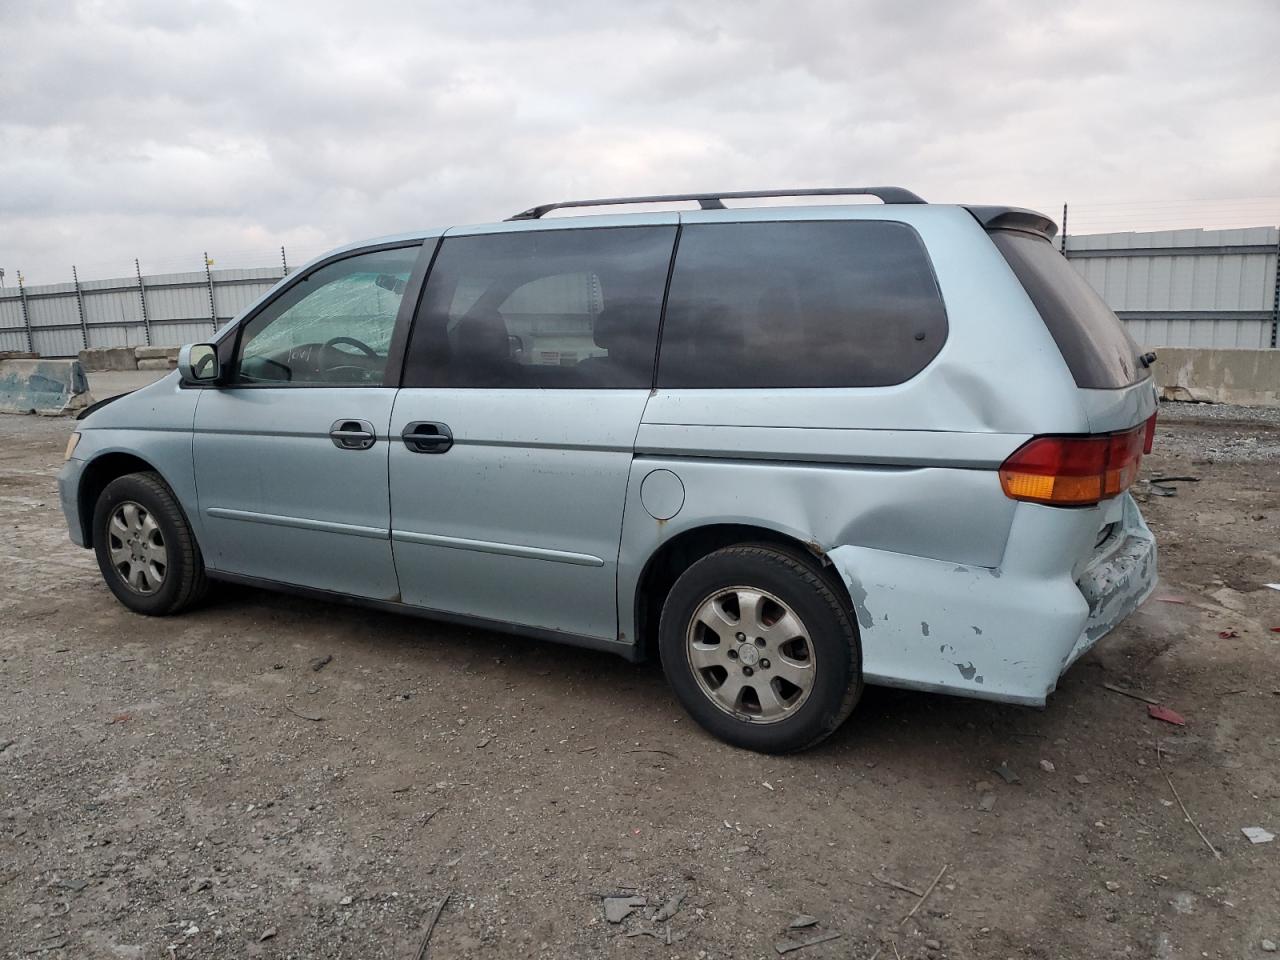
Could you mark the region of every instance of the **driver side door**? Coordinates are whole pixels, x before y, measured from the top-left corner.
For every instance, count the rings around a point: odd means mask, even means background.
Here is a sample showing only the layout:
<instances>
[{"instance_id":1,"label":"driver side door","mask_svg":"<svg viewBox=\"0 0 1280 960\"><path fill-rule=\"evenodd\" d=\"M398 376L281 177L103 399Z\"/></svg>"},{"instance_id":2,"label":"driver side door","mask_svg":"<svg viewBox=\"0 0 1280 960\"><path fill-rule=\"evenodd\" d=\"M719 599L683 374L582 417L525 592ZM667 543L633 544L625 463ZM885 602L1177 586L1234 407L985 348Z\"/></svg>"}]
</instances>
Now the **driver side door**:
<instances>
[{"instance_id":1,"label":"driver side door","mask_svg":"<svg viewBox=\"0 0 1280 960\"><path fill-rule=\"evenodd\" d=\"M421 281L422 241L410 245L361 251L325 262L301 276L238 325L220 386L203 388L194 420L193 451L205 563L219 573L384 600L399 599L389 534L388 431L398 375L397 323L407 324L415 297L408 289Z\"/></svg>"}]
</instances>

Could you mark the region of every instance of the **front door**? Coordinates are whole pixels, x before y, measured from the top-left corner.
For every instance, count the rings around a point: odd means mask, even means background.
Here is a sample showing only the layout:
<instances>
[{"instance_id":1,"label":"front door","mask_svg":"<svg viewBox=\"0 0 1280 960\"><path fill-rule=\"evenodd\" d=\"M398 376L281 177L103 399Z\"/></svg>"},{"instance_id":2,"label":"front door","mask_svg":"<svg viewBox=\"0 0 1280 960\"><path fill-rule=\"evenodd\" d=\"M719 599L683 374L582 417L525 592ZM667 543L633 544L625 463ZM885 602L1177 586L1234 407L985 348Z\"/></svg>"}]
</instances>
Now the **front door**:
<instances>
[{"instance_id":1,"label":"front door","mask_svg":"<svg viewBox=\"0 0 1280 960\"><path fill-rule=\"evenodd\" d=\"M194 428L194 458L206 564L221 572L377 599L399 598L390 544L387 444L395 387L383 385L394 330L409 275L422 249L417 245L359 253L324 265L303 276L241 324L226 384L204 391L197 406Z\"/></svg>"},{"instance_id":2,"label":"front door","mask_svg":"<svg viewBox=\"0 0 1280 960\"><path fill-rule=\"evenodd\" d=\"M598 641L618 641L616 575L623 507L637 429L651 388L661 302L675 236L674 216L637 227L566 228L547 223L505 225L494 232L447 236L440 248L415 321L403 382L391 419L390 475L393 549L404 601L423 607Z\"/></svg>"}]
</instances>

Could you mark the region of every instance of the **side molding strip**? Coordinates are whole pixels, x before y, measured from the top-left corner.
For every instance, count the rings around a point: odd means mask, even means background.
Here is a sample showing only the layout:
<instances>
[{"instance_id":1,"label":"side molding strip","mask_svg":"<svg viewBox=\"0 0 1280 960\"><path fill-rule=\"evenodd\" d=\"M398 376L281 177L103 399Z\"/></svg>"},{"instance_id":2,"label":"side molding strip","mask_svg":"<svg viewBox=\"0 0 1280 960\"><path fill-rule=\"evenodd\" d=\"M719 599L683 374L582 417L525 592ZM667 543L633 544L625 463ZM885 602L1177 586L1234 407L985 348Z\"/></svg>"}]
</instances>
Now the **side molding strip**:
<instances>
[{"instance_id":1,"label":"side molding strip","mask_svg":"<svg viewBox=\"0 0 1280 960\"><path fill-rule=\"evenodd\" d=\"M389 533L387 529L294 517L260 513L224 508L213 507L205 510L206 517L236 520L322 532L343 534L374 539L389 540Z\"/></svg>"},{"instance_id":2,"label":"side molding strip","mask_svg":"<svg viewBox=\"0 0 1280 960\"><path fill-rule=\"evenodd\" d=\"M604 560L596 556L528 546L467 539L397 530L393 530L390 537L394 541L532 559L538 559L578 565L599 567L604 565Z\"/></svg>"}]
</instances>

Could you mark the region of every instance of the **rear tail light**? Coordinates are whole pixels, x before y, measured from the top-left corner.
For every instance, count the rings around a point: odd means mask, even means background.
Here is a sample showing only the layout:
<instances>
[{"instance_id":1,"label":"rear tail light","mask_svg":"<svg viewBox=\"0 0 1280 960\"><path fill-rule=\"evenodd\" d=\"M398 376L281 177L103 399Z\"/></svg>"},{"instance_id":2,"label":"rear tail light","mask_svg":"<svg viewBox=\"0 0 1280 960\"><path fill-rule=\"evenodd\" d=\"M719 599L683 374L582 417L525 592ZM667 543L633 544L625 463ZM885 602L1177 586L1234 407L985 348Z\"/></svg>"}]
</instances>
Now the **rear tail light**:
<instances>
[{"instance_id":1,"label":"rear tail light","mask_svg":"<svg viewBox=\"0 0 1280 960\"><path fill-rule=\"evenodd\" d=\"M1042 436L1031 439L1011 455L1000 468L1000 481L1005 494L1012 499L1061 506L1091 505L1125 492L1136 478L1143 453L1150 452L1155 422L1154 415L1142 425L1120 433L1089 436Z\"/></svg>"}]
</instances>

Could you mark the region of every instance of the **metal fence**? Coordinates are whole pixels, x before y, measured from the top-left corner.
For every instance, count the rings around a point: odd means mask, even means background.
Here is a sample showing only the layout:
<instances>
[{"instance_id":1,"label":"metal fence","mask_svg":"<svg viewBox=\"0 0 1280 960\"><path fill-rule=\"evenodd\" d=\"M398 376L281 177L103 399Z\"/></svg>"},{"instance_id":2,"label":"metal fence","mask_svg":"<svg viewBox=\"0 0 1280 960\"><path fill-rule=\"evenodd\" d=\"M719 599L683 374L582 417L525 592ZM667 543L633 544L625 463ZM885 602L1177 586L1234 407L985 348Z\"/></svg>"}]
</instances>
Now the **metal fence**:
<instances>
[{"instance_id":1,"label":"metal fence","mask_svg":"<svg viewBox=\"0 0 1280 960\"><path fill-rule=\"evenodd\" d=\"M1064 253L1075 269L1100 293L1143 347L1180 346L1275 348L1280 324L1279 229L1273 226L1239 229L1112 233L1066 237ZM150 345L172 346L204 339L267 291L289 270L282 260L281 267L226 269L201 271L81 282L73 271L72 283L0 288L0 350L33 351L49 357L72 356L85 347Z\"/></svg>"},{"instance_id":2,"label":"metal fence","mask_svg":"<svg viewBox=\"0 0 1280 960\"><path fill-rule=\"evenodd\" d=\"M271 288L285 274L284 266L271 268L227 269L124 278L66 283L28 287L21 285L0 290L0 350L32 351L48 357L73 356L82 348L139 345L172 346L205 339Z\"/></svg>"},{"instance_id":3,"label":"metal fence","mask_svg":"<svg viewBox=\"0 0 1280 960\"><path fill-rule=\"evenodd\" d=\"M1146 347L1177 346L1239 348L1276 348L1280 318L1280 280L1277 276L1280 230L1274 226L1225 230L1179 230L1068 236L1063 253L1125 323L1137 342Z\"/></svg>"}]
</instances>

